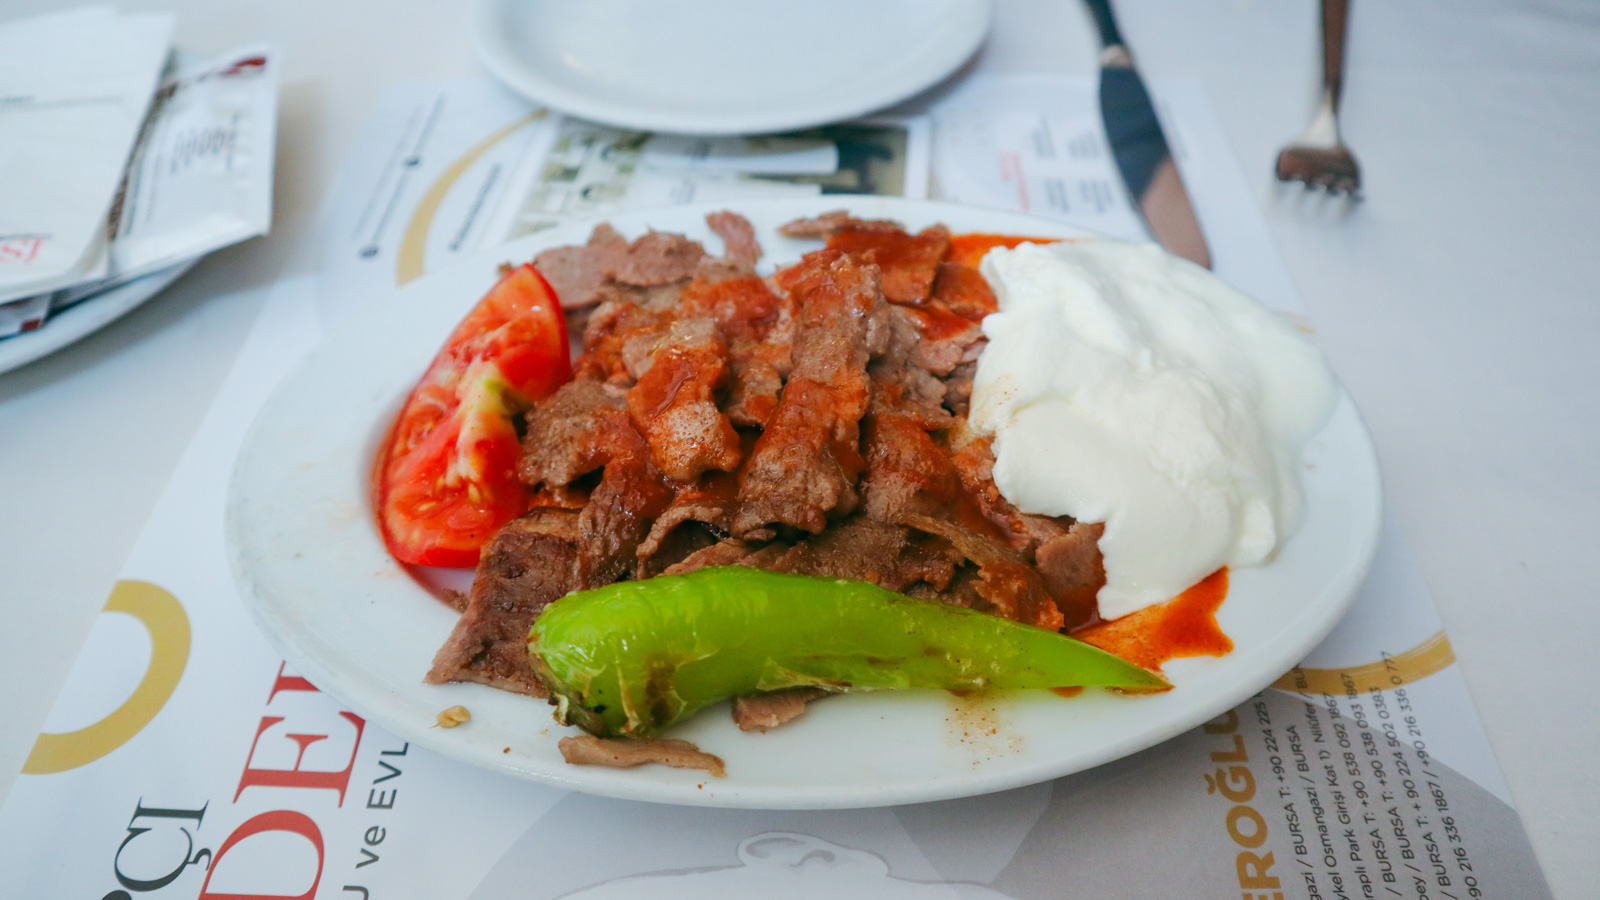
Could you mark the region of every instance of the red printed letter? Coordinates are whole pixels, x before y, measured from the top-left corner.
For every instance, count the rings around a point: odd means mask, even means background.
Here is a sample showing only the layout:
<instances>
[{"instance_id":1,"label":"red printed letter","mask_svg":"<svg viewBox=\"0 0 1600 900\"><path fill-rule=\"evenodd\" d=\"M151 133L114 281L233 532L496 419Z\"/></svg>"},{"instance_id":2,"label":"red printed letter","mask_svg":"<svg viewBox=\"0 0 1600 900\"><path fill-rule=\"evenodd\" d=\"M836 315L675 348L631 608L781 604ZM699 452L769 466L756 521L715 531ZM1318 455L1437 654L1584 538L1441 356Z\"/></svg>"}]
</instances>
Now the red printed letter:
<instances>
[{"instance_id":1,"label":"red printed letter","mask_svg":"<svg viewBox=\"0 0 1600 900\"><path fill-rule=\"evenodd\" d=\"M336 790L339 796L339 805L342 806L347 786L353 770L356 755L365 721L349 711L338 714L353 724L356 730L350 758L346 767L340 771L302 770L300 766L307 748L317 741L326 739L329 735L290 734L286 736L298 745L299 751L293 767L288 769L254 768L251 764L261 735L269 728L282 721L283 717L262 717L234 799L236 803L244 789L253 785Z\"/></svg>"},{"instance_id":2,"label":"red printed letter","mask_svg":"<svg viewBox=\"0 0 1600 900\"><path fill-rule=\"evenodd\" d=\"M311 900L315 896L323 866L324 848L320 830L312 819L302 813L286 810L280 810L260 814L244 822L230 834L216 852L197 900ZM220 867L223 858L234 845L253 835L269 831L281 831L299 834L311 843L317 854L317 870L311 886L305 893L291 897L286 895L235 894L212 893L207 890L211 879Z\"/></svg>"},{"instance_id":3,"label":"red printed letter","mask_svg":"<svg viewBox=\"0 0 1600 900\"><path fill-rule=\"evenodd\" d=\"M314 692L319 690L307 680L299 676L285 675L286 662L280 664L280 668L267 702L269 705L279 692L284 690Z\"/></svg>"}]
</instances>

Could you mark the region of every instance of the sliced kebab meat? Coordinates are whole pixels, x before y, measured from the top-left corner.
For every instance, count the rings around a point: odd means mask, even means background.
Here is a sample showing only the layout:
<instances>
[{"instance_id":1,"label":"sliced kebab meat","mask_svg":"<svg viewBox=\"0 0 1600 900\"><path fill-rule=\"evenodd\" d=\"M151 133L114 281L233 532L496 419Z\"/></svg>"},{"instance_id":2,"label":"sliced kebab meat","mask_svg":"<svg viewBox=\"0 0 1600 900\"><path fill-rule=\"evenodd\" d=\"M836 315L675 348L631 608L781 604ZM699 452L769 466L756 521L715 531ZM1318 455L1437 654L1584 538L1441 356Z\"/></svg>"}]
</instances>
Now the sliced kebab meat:
<instances>
[{"instance_id":1,"label":"sliced kebab meat","mask_svg":"<svg viewBox=\"0 0 1600 900\"><path fill-rule=\"evenodd\" d=\"M589 310L574 379L528 413L518 474L543 505L510 525L486 548L464 615L429 675L429 681L467 680L535 693L522 642L538 610L563 594L622 580L728 565L868 581L912 596L966 606L1054 630L1094 622L1094 596L1105 579L1097 542L1102 526L1022 514L994 486L992 448L965 424L975 362L985 343L978 322L995 308L994 295L974 269L950 262L950 234L939 226L912 235L894 223L830 214L784 226L783 234L826 239L827 246L771 277L755 273L761 251L748 221L725 211L706 220L723 242L724 256L708 257L697 242L654 231L630 243L607 226L598 226L587 245L545 251L535 260L569 309ZM770 727L797 715L820 691L742 698L734 709L741 728Z\"/></svg>"}]
</instances>

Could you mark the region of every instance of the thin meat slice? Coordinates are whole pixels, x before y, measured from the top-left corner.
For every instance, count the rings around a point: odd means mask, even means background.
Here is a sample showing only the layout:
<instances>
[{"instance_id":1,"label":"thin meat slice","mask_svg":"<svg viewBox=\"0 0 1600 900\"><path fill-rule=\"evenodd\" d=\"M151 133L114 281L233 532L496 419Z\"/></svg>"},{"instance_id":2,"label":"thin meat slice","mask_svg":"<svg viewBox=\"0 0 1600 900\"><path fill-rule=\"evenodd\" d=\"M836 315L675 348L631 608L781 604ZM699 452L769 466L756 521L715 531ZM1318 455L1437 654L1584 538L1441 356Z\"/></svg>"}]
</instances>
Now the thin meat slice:
<instances>
[{"instance_id":1,"label":"thin meat slice","mask_svg":"<svg viewBox=\"0 0 1600 900\"><path fill-rule=\"evenodd\" d=\"M708 317L677 320L650 350L648 366L628 393L628 407L634 424L649 445L652 461L667 477L682 483L692 482L708 469L733 471L742 458L739 436L727 418L718 410L714 395L728 383L727 345L713 322Z\"/></svg>"},{"instance_id":2,"label":"thin meat slice","mask_svg":"<svg viewBox=\"0 0 1600 900\"><path fill-rule=\"evenodd\" d=\"M889 302L914 305L923 303L930 295L939 265L951 251L949 231L944 226L932 226L915 235L900 230L848 227L838 231L828 238L827 247L876 264L881 268L882 291Z\"/></svg>"},{"instance_id":3,"label":"thin meat slice","mask_svg":"<svg viewBox=\"0 0 1600 900\"><path fill-rule=\"evenodd\" d=\"M958 365L945 376L940 379L944 385L944 407L955 417L965 419L969 412L976 367L976 361Z\"/></svg>"},{"instance_id":4,"label":"thin meat slice","mask_svg":"<svg viewBox=\"0 0 1600 900\"><path fill-rule=\"evenodd\" d=\"M529 500L529 509L540 508L559 508L577 511L587 504L591 492L590 488L579 484L558 485L554 486L546 484L539 487Z\"/></svg>"},{"instance_id":5,"label":"thin meat slice","mask_svg":"<svg viewBox=\"0 0 1600 900\"><path fill-rule=\"evenodd\" d=\"M689 282L681 280L656 285L636 286L613 281L607 283L596 292L595 299L597 306L609 303L628 303L653 312L672 312L676 310L683 289Z\"/></svg>"},{"instance_id":6,"label":"thin meat slice","mask_svg":"<svg viewBox=\"0 0 1600 900\"><path fill-rule=\"evenodd\" d=\"M574 379L607 381L626 386L636 380L639 365L653 347L653 341L668 329L677 317L673 311L652 309L629 301L618 300L604 302L594 310L587 323L582 343L585 353L574 363ZM646 343L640 344L640 338L647 338Z\"/></svg>"},{"instance_id":7,"label":"thin meat slice","mask_svg":"<svg viewBox=\"0 0 1600 900\"><path fill-rule=\"evenodd\" d=\"M906 545L907 530L899 526L862 517L854 517L835 523L822 533L797 543L781 556L759 567L785 573L866 581L894 590L901 586L896 567L902 548Z\"/></svg>"},{"instance_id":8,"label":"thin meat slice","mask_svg":"<svg viewBox=\"0 0 1600 900\"><path fill-rule=\"evenodd\" d=\"M955 314L974 322L979 322L987 315L997 311L997 299L987 281L977 268L947 261L938 265L933 285L931 299L942 304Z\"/></svg>"},{"instance_id":9,"label":"thin meat slice","mask_svg":"<svg viewBox=\"0 0 1600 900\"><path fill-rule=\"evenodd\" d=\"M937 301L930 301L918 308L895 306L895 310L915 323L921 339L912 352L911 359L934 375L941 376L948 375L959 365L976 362L987 341L979 324L957 315Z\"/></svg>"},{"instance_id":10,"label":"thin meat slice","mask_svg":"<svg viewBox=\"0 0 1600 900\"><path fill-rule=\"evenodd\" d=\"M664 323L658 328L639 329L628 334L620 340L620 359L629 376L636 381L644 376L652 363L654 352L666 337L672 325Z\"/></svg>"},{"instance_id":11,"label":"thin meat slice","mask_svg":"<svg viewBox=\"0 0 1600 900\"><path fill-rule=\"evenodd\" d=\"M966 510L955 507L965 500L959 475L946 447L933 436L954 423L941 404L944 385L915 361L914 355L921 342L907 308L893 307L883 354L869 366L873 392L869 411L863 422L863 452L867 468L861 487L866 515L892 523L909 513L946 516Z\"/></svg>"},{"instance_id":12,"label":"thin meat slice","mask_svg":"<svg viewBox=\"0 0 1600 900\"><path fill-rule=\"evenodd\" d=\"M752 366L771 370L780 376L792 367L792 346L796 325L796 301L791 295L777 292L767 280L751 274L708 273L703 270L683 291L680 309L683 316L706 316L713 319L728 341L730 361L737 379L741 371Z\"/></svg>"},{"instance_id":13,"label":"thin meat slice","mask_svg":"<svg viewBox=\"0 0 1600 900\"><path fill-rule=\"evenodd\" d=\"M613 340L619 343L612 351L620 353L620 342L635 331L666 326L676 318L675 310L661 310L648 308L628 300L619 300L601 305L591 316L584 334L582 346L586 354L601 353Z\"/></svg>"},{"instance_id":14,"label":"thin meat slice","mask_svg":"<svg viewBox=\"0 0 1600 900\"><path fill-rule=\"evenodd\" d=\"M630 244L626 256L617 267L612 276L617 283L639 287L661 286L690 279L706 254L702 245L679 234L651 231Z\"/></svg>"},{"instance_id":15,"label":"thin meat slice","mask_svg":"<svg viewBox=\"0 0 1600 900\"><path fill-rule=\"evenodd\" d=\"M958 424L939 403L945 386L922 366L917 351L927 346L926 337L919 335L911 317L921 311L894 306L882 355L871 364L872 402L862 430L867 472L861 486L865 516L910 527L940 540L936 546L948 552L956 564L970 561L977 569L959 578L949 557L934 554L936 577L922 577L926 587L913 582L885 587L937 594L955 586L957 602L1022 622L1055 629L1064 621L1051 593L1026 556L1010 545L1009 536L990 519L987 508L972 491L993 486L989 469L982 471L983 482L969 485L952 452L947 431Z\"/></svg>"},{"instance_id":16,"label":"thin meat slice","mask_svg":"<svg viewBox=\"0 0 1600 900\"><path fill-rule=\"evenodd\" d=\"M777 228L779 233L787 237L802 239L825 239L837 232L845 229L903 231L901 224L890 220L865 220L856 218L844 210L834 210L811 219L797 219Z\"/></svg>"},{"instance_id":17,"label":"thin meat slice","mask_svg":"<svg viewBox=\"0 0 1600 900\"><path fill-rule=\"evenodd\" d=\"M732 384L722 410L729 420L735 425L765 428L776 409L783 384L782 377L776 368L767 362L756 360L733 366Z\"/></svg>"},{"instance_id":18,"label":"thin meat slice","mask_svg":"<svg viewBox=\"0 0 1600 900\"><path fill-rule=\"evenodd\" d=\"M613 450L608 442L618 416L626 414L625 394L602 381L589 379L570 381L545 400L538 402L527 416L528 426L522 443L523 453L518 469L518 478L531 486L561 487L604 465Z\"/></svg>"},{"instance_id":19,"label":"thin meat slice","mask_svg":"<svg viewBox=\"0 0 1600 900\"><path fill-rule=\"evenodd\" d=\"M999 539L956 522L930 516L907 514L902 523L918 530L945 538L968 559L978 566L978 579L971 585L991 612L1002 617L1056 631L1063 627L1064 619L1043 579L1024 557Z\"/></svg>"},{"instance_id":20,"label":"thin meat slice","mask_svg":"<svg viewBox=\"0 0 1600 900\"><path fill-rule=\"evenodd\" d=\"M737 539L729 539L698 551L662 572L671 576L716 566L736 565L783 573L867 581L899 592L921 582L940 590L946 587L965 557L944 539L918 533L901 526L857 515L830 525L825 532L790 545L778 540L762 545Z\"/></svg>"},{"instance_id":21,"label":"thin meat slice","mask_svg":"<svg viewBox=\"0 0 1600 900\"><path fill-rule=\"evenodd\" d=\"M600 738L592 735L562 737L557 746L567 764L577 765L595 765L616 768L631 768L648 764L657 764L675 768L703 770L718 778L726 777L725 764L720 757L701 751L691 742L675 739L658 738L646 740Z\"/></svg>"},{"instance_id":22,"label":"thin meat slice","mask_svg":"<svg viewBox=\"0 0 1600 900\"><path fill-rule=\"evenodd\" d=\"M597 292L606 284L629 254L629 242L608 224L601 224L594 229L587 244L552 248L541 252L532 263L554 290L564 309L588 308L598 302Z\"/></svg>"},{"instance_id":23,"label":"thin meat slice","mask_svg":"<svg viewBox=\"0 0 1600 900\"><path fill-rule=\"evenodd\" d=\"M543 507L510 522L500 530L483 551L465 611L445 644L438 652L425 681L435 684L457 681L475 682L506 690L542 697L547 693L533 674L527 650L528 630L545 605L571 591L578 536L578 511Z\"/></svg>"},{"instance_id":24,"label":"thin meat slice","mask_svg":"<svg viewBox=\"0 0 1600 900\"><path fill-rule=\"evenodd\" d=\"M769 568L774 561L780 558L789 550L789 546L778 541L764 545L731 538L692 553L681 561L665 569L661 574L670 575L686 574L697 570L716 566L737 565L759 568Z\"/></svg>"},{"instance_id":25,"label":"thin meat slice","mask_svg":"<svg viewBox=\"0 0 1600 900\"><path fill-rule=\"evenodd\" d=\"M979 434L969 428L964 418L957 418L947 435L952 457L965 489L986 519L996 527L1009 545L1020 553L1030 554L1037 545L1039 538L1035 525L1002 496L993 479L994 458L991 437Z\"/></svg>"},{"instance_id":26,"label":"thin meat slice","mask_svg":"<svg viewBox=\"0 0 1600 900\"><path fill-rule=\"evenodd\" d=\"M754 275L742 275L734 277L698 277L683 289L681 300L682 314L686 316L706 316L712 318L731 341L762 342L766 339L785 310L784 298L777 294L765 280Z\"/></svg>"},{"instance_id":27,"label":"thin meat slice","mask_svg":"<svg viewBox=\"0 0 1600 900\"><path fill-rule=\"evenodd\" d=\"M737 485L732 475L726 472L709 471L693 484L680 489L671 504L652 524L648 533L636 550L642 572L656 572L683 561L707 545L693 546L706 535L727 533L737 499ZM660 553L672 557L664 560L655 559ZM706 527L686 529L691 523ZM689 531L687 538L679 533ZM715 544L715 538L705 543Z\"/></svg>"},{"instance_id":28,"label":"thin meat slice","mask_svg":"<svg viewBox=\"0 0 1600 900\"><path fill-rule=\"evenodd\" d=\"M977 586L980 582L979 568L973 564L968 563L959 567L948 584L941 589L928 584L917 584L908 589L907 594L921 599L934 600L977 611L993 614L995 609L978 593Z\"/></svg>"},{"instance_id":29,"label":"thin meat slice","mask_svg":"<svg viewBox=\"0 0 1600 900\"><path fill-rule=\"evenodd\" d=\"M1055 598L1069 629L1093 621L1096 614L1095 598L1104 581L1103 559L1098 544L1104 525L1077 522L1069 517L1051 517L1022 513L1001 495L991 476L994 464L991 438L973 432L962 417L948 433L954 461L968 495L1011 548L1033 563Z\"/></svg>"},{"instance_id":30,"label":"thin meat slice","mask_svg":"<svg viewBox=\"0 0 1600 900\"><path fill-rule=\"evenodd\" d=\"M867 515L885 522L900 521L905 514L945 515L962 494L962 487L957 470L944 449L939 446L916 418L887 411L873 411L865 419L863 451L868 471L862 482L863 509Z\"/></svg>"},{"instance_id":31,"label":"thin meat slice","mask_svg":"<svg viewBox=\"0 0 1600 900\"><path fill-rule=\"evenodd\" d=\"M794 366L771 418L740 473L741 508L732 529L737 536L777 523L815 533L822 531L829 515L847 515L858 503L854 485L863 465L858 451L859 423L868 402L868 320L884 314L876 268L826 249L803 258L790 282L790 291L798 300L798 320L793 349Z\"/></svg>"},{"instance_id":32,"label":"thin meat slice","mask_svg":"<svg viewBox=\"0 0 1600 900\"><path fill-rule=\"evenodd\" d=\"M943 539L914 536L906 527L861 516L856 516L832 525L823 533L801 541L780 553L752 554L736 564L785 573L866 581L892 591L901 591L918 582L926 582L938 588L947 586L963 556Z\"/></svg>"},{"instance_id":33,"label":"thin meat slice","mask_svg":"<svg viewBox=\"0 0 1600 900\"><path fill-rule=\"evenodd\" d=\"M732 704L732 718L742 731L765 730L776 727L794 719L803 713L808 703L825 696L829 693L819 688L803 687L767 693L747 695L735 698Z\"/></svg>"},{"instance_id":34,"label":"thin meat slice","mask_svg":"<svg viewBox=\"0 0 1600 900\"><path fill-rule=\"evenodd\" d=\"M586 245L551 248L539 254L533 264L551 285L564 309L585 309L608 299L620 299L615 292L620 287L624 292L620 298L643 304L655 295L635 293L629 290L667 287L690 279L706 253L701 245L680 235L653 231L630 243L606 223L596 227Z\"/></svg>"},{"instance_id":35,"label":"thin meat slice","mask_svg":"<svg viewBox=\"0 0 1600 900\"><path fill-rule=\"evenodd\" d=\"M729 211L720 211L706 215L707 225L724 241L724 258L735 265L752 273L763 252L751 225L742 215Z\"/></svg>"},{"instance_id":36,"label":"thin meat slice","mask_svg":"<svg viewBox=\"0 0 1600 900\"><path fill-rule=\"evenodd\" d=\"M1076 522L1069 517L1031 516L1012 505L995 485L993 440L966 429L966 420L957 420L957 428L950 429L950 444L957 449L952 457L967 494L987 521L1014 552L1031 563L1053 598L1062 618L1062 628L1081 628L1098 620L1097 595L1106 582L1106 566L1098 544L1105 526L1096 522Z\"/></svg>"},{"instance_id":37,"label":"thin meat slice","mask_svg":"<svg viewBox=\"0 0 1600 900\"><path fill-rule=\"evenodd\" d=\"M607 442L610 453L599 482L579 516L578 552L575 567L574 590L587 590L637 575L636 549L648 533L652 522L668 508L674 498L674 492L652 461L649 448L625 413L613 419Z\"/></svg>"},{"instance_id":38,"label":"thin meat slice","mask_svg":"<svg viewBox=\"0 0 1600 900\"><path fill-rule=\"evenodd\" d=\"M1106 581L1103 558L1097 543L1105 530L1102 523L1073 522L1062 531L1041 542L1035 552L1035 564L1063 615L1067 630L1093 623L1097 616L1097 594Z\"/></svg>"},{"instance_id":39,"label":"thin meat slice","mask_svg":"<svg viewBox=\"0 0 1600 900\"><path fill-rule=\"evenodd\" d=\"M918 353L925 343L915 316L918 311L902 306L889 306L889 315L884 317L882 349L869 368L873 389L872 412L890 411L914 417L927 431L947 429L953 422L943 405L946 391L945 384L925 367Z\"/></svg>"},{"instance_id":40,"label":"thin meat slice","mask_svg":"<svg viewBox=\"0 0 1600 900\"><path fill-rule=\"evenodd\" d=\"M897 564L896 573L902 585L899 589L903 592L911 590L918 586L926 586L936 590L944 590L950 586L964 563L964 555L949 541L940 537L910 529L907 538L907 543Z\"/></svg>"},{"instance_id":41,"label":"thin meat slice","mask_svg":"<svg viewBox=\"0 0 1600 900\"><path fill-rule=\"evenodd\" d=\"M700 551L719 543L725 533L707 524L694 519L685 519L668 531L648 555L639 552L638 579L652 578L665 573L671 567L688 559Z\"/></svg>"},{"instance_id":42,"label":"thin meat slice","mask_svg":"<svg viewBox=\"0 0 1600 900\"><path fill-rule=\"evenodd\" d=\"M718 543L702 549L691 554L684 559L666 568L661 574L668 575L686 574L704 568L736 564L740 560L752 553L752 546L738 539L726 539Z\"/></svg>"},{"instance_id":43,"label":"thin meat slice","mask_svg":"<svg viewBox=\"0 0 1600 900\"><path fill-rule=\"evenodd\" d=\"M861 485L864 515L917 529L941 551L927 557L938 566L920 578L934 591L945 591L955 577L954 565L970 560L978 571L964 581L963 603L1013 619L1047 627L1060 622L1049 592L1024 557L1013 549L968 489L944 439L944 428L955 423L942 409L916 394L916 386L926 381L939 384L911 360L895 363L898 341L891 340L887 354L873 365L874 397L863 431L867 473ZM900 586L884 585L900 591L917 586L915 578Z\"/></svg>"},{"instance_id":44,"label":"thin meat slice","mask_svg":"<svg viewBox=\"0 0 1600 900\"><path fill-rule=\"evenodd\" d=\"M735 425L765 427L776 408L783 375L792 366L792 342L795 326L795 302L792 297L776 292L766 280L749 273L724 277L702 271L683 293L681 308L685 316L707 316L714 319L727 340L732 383L722 410Z\"/></svg>"}]
</instances>

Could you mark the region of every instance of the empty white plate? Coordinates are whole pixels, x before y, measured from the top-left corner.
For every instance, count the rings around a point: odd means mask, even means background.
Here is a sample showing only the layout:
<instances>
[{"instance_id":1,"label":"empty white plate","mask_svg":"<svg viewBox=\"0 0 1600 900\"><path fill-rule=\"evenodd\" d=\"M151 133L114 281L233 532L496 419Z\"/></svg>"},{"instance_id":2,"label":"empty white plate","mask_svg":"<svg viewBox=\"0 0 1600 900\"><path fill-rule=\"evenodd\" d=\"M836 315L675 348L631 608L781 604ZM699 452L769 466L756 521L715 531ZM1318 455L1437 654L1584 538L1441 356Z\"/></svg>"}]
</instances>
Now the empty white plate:
<instances>
[{"instance_id":1,"label":"empty white plate","mask_svg":"<svg viewBox=\"0 0 1600 900\"><path fill-rule=\"evenodd\" d=\"M991 18L991 0L693 0L675 3L634 0L476 0L469 29L475 51L493 75L519 93L558 110L598 122L632 129L697 134L757 134L793 130L861 116L916 94L957 69L981 45Z\"/></svg>"}]
</instances>

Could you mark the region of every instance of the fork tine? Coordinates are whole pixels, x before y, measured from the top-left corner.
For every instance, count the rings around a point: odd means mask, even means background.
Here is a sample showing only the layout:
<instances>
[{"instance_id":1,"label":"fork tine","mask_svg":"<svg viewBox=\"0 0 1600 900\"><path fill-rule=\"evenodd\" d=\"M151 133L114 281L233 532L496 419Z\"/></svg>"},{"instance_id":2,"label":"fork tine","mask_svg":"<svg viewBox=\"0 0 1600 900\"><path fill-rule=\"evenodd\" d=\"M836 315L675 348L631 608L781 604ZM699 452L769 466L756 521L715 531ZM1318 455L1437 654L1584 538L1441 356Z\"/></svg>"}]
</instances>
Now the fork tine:
<instances>
[{"instance_id":1,"label":"fork tine","mask_svg":"<svg viewBox=\"0 0 1600 900\"><path fill-rule=\"evenodd\" d=\"M1275 173L1280 181L1298 181L1309 189L1348 194L1353 198L1359 198L1360 179L1359 166L1346 147L1337 143L1318 145L1301 141L1286 147L1276 160Z\"/></svg>"},{"instance_id":2,"label":"fork tine","mask_svg":"<svg viewBox=\"0 0 1600 900\"><path fill-rule=\"evenodd\" d=\"M1323 95L1317 112L1303 136L1280 152L1276 164L1276 176L1281 181L1300 181L1309 188L1347 194L1352 199L1360 199L1360 170L1354 156L1340 139L1338 125L1338 108L1341 95L1348 0L1321 0L1324 67Z\"/></svg>"}]
</instances>

